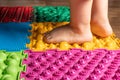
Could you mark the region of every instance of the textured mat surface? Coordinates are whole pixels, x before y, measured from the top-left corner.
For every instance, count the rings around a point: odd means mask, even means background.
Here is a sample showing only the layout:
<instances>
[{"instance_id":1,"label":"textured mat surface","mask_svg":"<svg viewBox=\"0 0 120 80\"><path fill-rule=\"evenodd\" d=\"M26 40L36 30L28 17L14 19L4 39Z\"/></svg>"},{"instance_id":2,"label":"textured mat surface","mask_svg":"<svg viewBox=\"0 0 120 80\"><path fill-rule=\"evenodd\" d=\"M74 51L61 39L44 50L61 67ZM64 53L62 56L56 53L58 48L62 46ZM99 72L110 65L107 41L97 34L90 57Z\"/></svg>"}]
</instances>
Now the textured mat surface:
<instances>
[{"instance_id":1,"label":"textured mat surface","mask_svg":"<svg viewBox=\"0 0 120 80\"><path fill-rule=\"evenodd\" d=\"M27 47L33 50L38 50L39 52L39 50L54 49L68 50L70 48L79 48L89 50L101 48L112 49L112 50L115 49L120 49L120 39L117 38L113 35L110 36L106 38L102 38L95 36L93 37L93 41L84 43L79 45L80 44L73 43L75 44L68 44L67 42L63 42L55 44L48 44L43 41L43 34L48 31L52 30L53 28L68 24L68 22L56 22L58 23L52 22L45 22L41 23L35 23L31 24L32 28L31 32L31 36L29 37L30 39L30 44L27 44Z\"/></svg>"},{"instance_id":2,"label":"textured mat surface","mask_svg":"<svg viewBox=\"0 0 120 80\"><path fill-rule=\"evenodd\" d=\"M32 10L32 7L0 7L0 22L26 22L31 20L32 12L33 8Z\"/></svg>"},{"instance_id":3,"label":"textured mat surface","mask_svg":"<svg viewBox=\"0 0 120 80\"><path fill-rule=\"evenodd\" d=\"M120 50L111 50L99 49L91 51L89 51L78 49L73 49L66 51L50 50L43 52L34 52L29 50L24 52L29 55L27 59L24 59L23 64L25 64L27 65L26 72L22 72L20 76L26 80L120 80Z\"/></svg>"},{"instance_id":4,"label":"textured mat surface","mask_svg":"<svg viewBox=\"0 0 120 80\"><path fill-rule=\"evenodd\" d=\"M21 65L21 64L23 57L24 59L26 55L22 53L24 52L20 51L22 52L12 52L0 51L0 80L19 80L20 78L19 79L20 73L20 72L24 70L25 68L26 67Z\"/></svg>"},{"instance_id":5,"label":"textured mat surface","mask_svg":"<svg viewBox=\"0 0 120 80\"><path fill-rule=\"evenodd\" d=\"M27 37L29 36L29 32L28 31L31 27L29 25L30 23L29 22L23 23L18 23L10 22L8 23L0 23L0 50L4 50L13 51L23 50L26 49L26 43L30 42L29 41L29 39Z\"/></svg>"},{"instance_id":6,"label":"textured mat surface","mask_svg":"<svg viewBox=\"0 0 120 80\"><path fill-rule=\"evenodd\" d=\"M47 6L41 7L43 6L36 6L38 7L34 7L34 12L36 19L35 21L40 22L57 22L70 21L70 11L69 7L63 6Z\"/></svg>"}]
</instances>

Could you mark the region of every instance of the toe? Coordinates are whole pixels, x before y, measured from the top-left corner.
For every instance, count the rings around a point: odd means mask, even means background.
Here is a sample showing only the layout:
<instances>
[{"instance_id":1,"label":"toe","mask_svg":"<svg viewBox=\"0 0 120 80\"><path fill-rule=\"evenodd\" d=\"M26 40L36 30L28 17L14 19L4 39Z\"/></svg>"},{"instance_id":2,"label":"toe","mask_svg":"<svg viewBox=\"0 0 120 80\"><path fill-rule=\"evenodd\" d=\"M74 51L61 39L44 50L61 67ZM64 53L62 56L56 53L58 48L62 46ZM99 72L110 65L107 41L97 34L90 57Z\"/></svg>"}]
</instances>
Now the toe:
<instances>
[{"instance_id":1,"label":"toe","mask_svg":"<svg viewBox=\"0 0 120 80\"><path fill-rule=\"evenodd\" d=\"M48 33L46 34L45 35L43 39L45 42L50 43L52 39L52 36Z\"/></svg>"},{"instance_id":2,"label":"toe","mask_svg":"<svg viewBox=\"0 0 120 80\"><path fill-rule=\"evenodd\" d=\"M46 37L47 40L51 40L52 38L52 36L50 35Z\"/></svg>"},{"instance_id":3,"label":"toe","mask_svg":"<svg viewBox=\"0 0 120 80\"><path fill-rule=\"evenodd\" d=\"M48 32L44 33L44 36L49 36L49 34L51 33Z\"/></svg>"}]
</instances>

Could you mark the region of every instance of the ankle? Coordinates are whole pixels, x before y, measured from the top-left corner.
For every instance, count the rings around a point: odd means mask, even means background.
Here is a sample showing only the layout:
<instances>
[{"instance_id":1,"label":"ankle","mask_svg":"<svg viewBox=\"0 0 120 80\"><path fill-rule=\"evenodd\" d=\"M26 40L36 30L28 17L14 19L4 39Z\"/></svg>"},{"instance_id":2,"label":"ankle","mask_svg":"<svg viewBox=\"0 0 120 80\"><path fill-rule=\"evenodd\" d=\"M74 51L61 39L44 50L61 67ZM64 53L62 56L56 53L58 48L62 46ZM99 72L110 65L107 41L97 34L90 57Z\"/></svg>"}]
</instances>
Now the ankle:
<instances>
[{"instance_id":1,"label":"ankle","mask_svg":"<svg viewBox=\"0 0 120 80\"><path fill-rule=\"evenodd\" d=\"M102 18L94 17L92 18L90 23L95 25L95 24L99 25L97 24L109 24L109 22L108 18Z\"/></svg>"},{"instance_id":2,"label":"ankle","mask_svg":"<svg viewBox=\"0 0 120 80\"><path fill-rule=\"evenodd\" d=\"M76 33L80 33L81 34L82 33L91 32L90 27L90 23L88 24L78 24L76 25L70 24L71 29Z\"/></svg>"}]
</instances>

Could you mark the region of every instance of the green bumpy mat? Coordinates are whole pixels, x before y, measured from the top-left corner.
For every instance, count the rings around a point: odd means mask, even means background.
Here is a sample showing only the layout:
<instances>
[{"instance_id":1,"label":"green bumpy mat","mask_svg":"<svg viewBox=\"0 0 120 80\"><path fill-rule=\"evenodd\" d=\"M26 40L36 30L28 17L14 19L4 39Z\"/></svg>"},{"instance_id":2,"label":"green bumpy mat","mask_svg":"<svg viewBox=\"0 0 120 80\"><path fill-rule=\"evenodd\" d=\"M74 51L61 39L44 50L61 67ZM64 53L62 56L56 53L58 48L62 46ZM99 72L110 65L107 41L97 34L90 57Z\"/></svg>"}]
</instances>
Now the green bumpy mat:
<instances>
[{"instance_id":1,"label":"green bumpy mat","mask_svg":"<svg viewBox=\"0 0 120 80\"><path fill-rule=\"evenodd\" d=\"M66 22L70 21L70 8L66 6L42 6L44 7L40 6L34 6L36 7L32 7L34 8L34 12L32 13L34 13L34 17L35 21L40 22L63 22L64 20L64 22L68 21Z\"/></svg>"},{"instance_id":2,"label":"green bumpy mat","mask_svg":"<svg viewBox=\"0 0 120 80\"><path fill-rule=\"evenodd\" d=\"M12 52L0 51L0 80L21 80L19 79L20 73L21 71L25 71L25 66L21 66L23 65L21 64L23 59L27 57L26 53L25 55L23 51L17 52Z\"/></svg>"}]
</instances>

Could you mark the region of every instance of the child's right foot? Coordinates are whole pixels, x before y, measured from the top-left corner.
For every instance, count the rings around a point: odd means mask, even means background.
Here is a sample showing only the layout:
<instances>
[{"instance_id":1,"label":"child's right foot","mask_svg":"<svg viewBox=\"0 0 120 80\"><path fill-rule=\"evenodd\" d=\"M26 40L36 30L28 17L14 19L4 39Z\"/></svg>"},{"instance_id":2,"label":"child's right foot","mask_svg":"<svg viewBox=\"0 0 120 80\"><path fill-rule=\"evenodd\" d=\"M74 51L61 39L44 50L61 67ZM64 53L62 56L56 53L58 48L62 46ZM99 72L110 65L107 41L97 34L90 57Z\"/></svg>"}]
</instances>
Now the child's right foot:
<instances>
[{"instance_id":1,"label":"child's right foot","mask_svg":"<svg viewBox=\"0 0 120 80\"><path fill-rule=\"evenodd\" d=\"M112 28L109 22L108 17L108 0L93 0L92 8L91 23L91 31L95 34L101 37L106 37L112 34L113 33ZM102 3L102 7L101 5Z\"/></svg>"}]
</instances>

